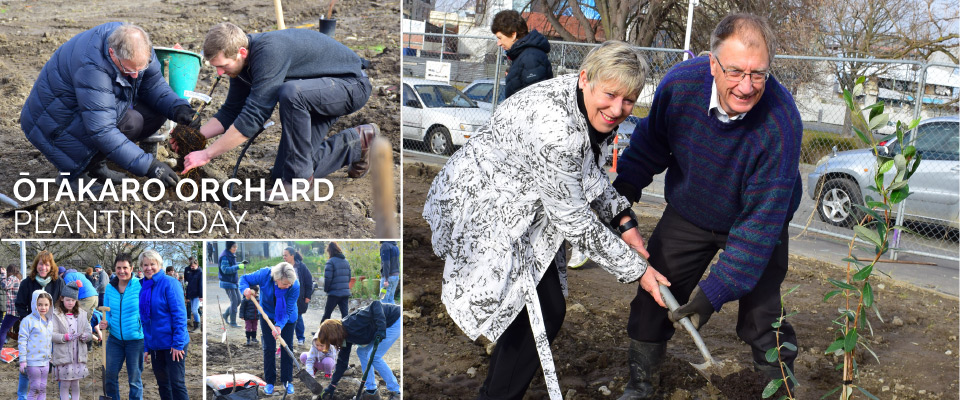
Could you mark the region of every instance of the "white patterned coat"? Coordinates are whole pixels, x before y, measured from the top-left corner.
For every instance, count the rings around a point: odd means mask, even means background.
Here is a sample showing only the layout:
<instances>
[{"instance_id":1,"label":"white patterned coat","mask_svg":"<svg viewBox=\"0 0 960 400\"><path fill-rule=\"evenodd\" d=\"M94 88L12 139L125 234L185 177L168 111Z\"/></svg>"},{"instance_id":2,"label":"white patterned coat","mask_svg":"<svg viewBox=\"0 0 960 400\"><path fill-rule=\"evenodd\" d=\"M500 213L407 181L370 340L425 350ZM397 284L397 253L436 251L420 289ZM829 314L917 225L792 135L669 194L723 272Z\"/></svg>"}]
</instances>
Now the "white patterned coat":
<instances>
[{"instance_id":1,"label":"white patterned coat","mask_svg":"<svg viewBox=\"0 0 960 400\"><path fill-rule=\"evenodd\" d=\"M495 341L526 305L551 398L559 398L559 389L535 289L565 238L622 282L634 282L646 271L646 262L611 230L607 223L631 204L615 191L591 148L587 121L578 108L576 91L577 75L572 74L541 82L517 93L499 106L489 122L458 151L449 160L434 180L424 206L423 216L431 226L434 252L445 261L441 299L455 323L472 339L481 335ZM566 268L560 266L560 282L566 295ZM603 154L609 151L609 141L600 146Z\"/></svg>"}]
</instances>

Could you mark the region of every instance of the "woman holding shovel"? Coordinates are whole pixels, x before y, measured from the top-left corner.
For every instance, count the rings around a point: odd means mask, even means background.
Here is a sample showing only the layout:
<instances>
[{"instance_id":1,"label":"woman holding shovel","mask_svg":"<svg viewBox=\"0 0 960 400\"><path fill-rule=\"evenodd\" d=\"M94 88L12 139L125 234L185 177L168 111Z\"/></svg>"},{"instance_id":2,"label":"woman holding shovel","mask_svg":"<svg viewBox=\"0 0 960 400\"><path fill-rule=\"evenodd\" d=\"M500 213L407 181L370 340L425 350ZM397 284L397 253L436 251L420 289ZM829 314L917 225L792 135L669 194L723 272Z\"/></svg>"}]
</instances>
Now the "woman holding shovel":
<instances>
[{"instance_id":1,"label":"woman holding shovel","mask_svg":"<svg viewBox=\"0 0 960 400\"><path fill-rule=\"evenodd\" d=\"M275 353L277 349L276 337L281 336L283 341L288 344L293 342L294 332L298 317L297 299L300 293L300 286L295 269L290 263L283 262L272 267L266 267L252 273L245 275L239 279L239 286L246 298L254 299L255 292L250 290L250 286L256 285L260 287L260 296L259 303L266 317L274 324L275 328L271 329L266 321L261 319L264 366L264 379L267 384L264 390L267 395L273 394L276 377ZM286 390L286 394L294 394L293 375L293 365L294 361L287 352L281 352L280 363L280 379Z\"/></svg>"},{"instance_id":2,"label":"woman holding shovel","mask_svg":"<svg viewBox=\"0 0 960 400\"><path fill-rule=\"evenodd\" d=\"M140 255L140 265L144 272L139 299L141 322L144 328L145 348L144 362L153 364L153 369L157 382L161 400L189 400L185 382L185 363L186 349L190 339L187 330L187 321L183 289L178 280L162 272L163 261L159 253L149 248Z\"/></svg>"},{"instance_id":3,"label":"woman holding shovel","mask_svg":"<svg viewBox=\"0 0 960 400\"><path fill-rule=\"evenodd\" d=\"M431 227L434 252L445 261L441 298L450 317L472 340L482 335L496 342L486 379L480 390L480 398L521 399L541 366L551 400L562 398L550 344L559 332L565 316L566 269L553 261L565 240L584 252L622 283L636 282L661 305L658 284L670 285L665 277L646 264L646 254L629 201L614 190L603 167L604 154L609 154L616 127L630 115L645 81L647 68L642 51L622 41L607 41L587 54L579 72L536 83L511 96L461 149L450 158L432 184L422 214Z\"/></svg>"},{"instance_id":4,"label":"woman holding shovel","mask_svg":"<svg viewBox=\"0 0 960 400\"><path fill-rule=\"evenodd\" d=\"M400 387L395 376L383 358L394 342L399 338L401 330L401 307L394 304L382 304L378 301L374 301L369 306L360 309L343 319L328 319L321 323L316 341L323 346L340 346L336 367L332 376L330 385L323 392L321 399L331 399L336 387L348 366L352 345L358 345L357 353L364 375L365 398L370 397L378 399L376 379L370 368L372 366L385 382L388 393L388 400L400 400Z\"/></svg>"}]
</instances>

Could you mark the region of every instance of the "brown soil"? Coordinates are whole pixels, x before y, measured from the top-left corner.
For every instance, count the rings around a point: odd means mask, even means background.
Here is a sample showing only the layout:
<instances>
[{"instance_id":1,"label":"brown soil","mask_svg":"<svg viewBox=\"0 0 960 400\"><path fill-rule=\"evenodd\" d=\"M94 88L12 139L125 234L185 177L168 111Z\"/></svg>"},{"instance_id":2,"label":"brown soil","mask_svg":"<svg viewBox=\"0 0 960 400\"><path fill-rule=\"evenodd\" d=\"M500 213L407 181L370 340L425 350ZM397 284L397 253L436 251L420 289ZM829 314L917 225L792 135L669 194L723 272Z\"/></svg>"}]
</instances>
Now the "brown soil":
<instances>
[{"instance_id":1,"label":"brown soil","mask_svg":"<svg viewBox=\"0 0 960 400\"><path fill-rule=\"evenodd\" d=\"M56 0L0 4L0 154L4 167L0 169L0 192L12 197L13 187L21 172L29 172L31 179L57 177L57 170L26 139L19 125L20 111L42 66L59 46L79 32L108 21L126 21L140 25L149 33L155 45L169 47L180 42L186 50L199 52L205 32L216 23L229 20L252 32L275 29L275 14L272 2L242 0L229 2L217 0L152 0L134 3L117 1L92 3ZM125 237L188 237L187 218L188 210L201 210L211 219L218 211L229 221L225 202L185 202L168 198L157 202L51 202L35 209L42 220L38 229L33 225L15 232L13 213L8 205L0 205L0 231L3 237L71 237L84 238ZM331 134L361 123L377 122L395 150L395 160L399 160L400 141L398 84L399 80L399 37L396 23L400 6L397 0L345 0L337 2L334 17L338 19L335 38L373 62L368 72L373 88L371 98L362 110L342 118L330 129ZM365 238L374 236L372 178L350 179L344 168L327 177L334 186L334 197L325 202L301 202L275 207L267 207L259 201L234 203L234 212L248 214L238 233L233 230L216 229L203 232L204 237L237 237L258 238L281 237L320 237ZM61 210L75 221L77 212L91 217L96 210L120 210L146 217L148 212L170 211L177 228L174 234L162 234L137 227L133 229L91 232L87 229L72 232L62 228L54 233L39 233L52 229ZM238 170L237 178L268 179L280 137L279 117L275 114L271 119L278 124L261 133L247 152ZM284 1L283 7L287 28L315 22L327 9L328 1ZM231 173L240 151L240 147L207 164L204 175L224 180ZM213 115L225 99L230 84L221 83L213 94L213 102L201 113L204 122ZM215 70L203 67L195 91L207 93L215 80ZM161 146L160 154L174 154L168 146ZM398 193L400 185L398 169L393 182ZM330 216L326 218L303 218L317 215Z\"/></svg>"},{"instance_id":2,"label":"brown soil","mask_svg":"<svg viewBox=\"0 0 960 400\"><path fill-rule=\"evenodd\" d=\"M223 290L218 287L218 281L214 277L206 281L208 298L204 301L210 311L204 314L207 332L206 370L208 375L229 373L231 367L235 373L248 373L263 378L263 357L260 345L252 346L245 346L246 339L242 319L237 321L241 328L226 327L227 335L226 344L221 343L222 332L224 328L219 314L220 306L224 311L229 305L229 300ZM351 353L350 367L338 384L335 399L351 399L356 393L362 372L355 346ZM304 315L305 336L310 337L319 326L322 318L326 297L322 289L316 289L307 311ZM399 381L401 373L402 355L398 341L389 349L384 358ZM295 394L286 399L303 400L311 400L313 396L304 384L295 379ZM370 300L351 299L349 304L350 312L369 304ZM387 397L386 389L381 378L377 374L378 388L383 399ZM307 351L308 347L295 345L292 350L297 357L303 352ZM275 393L280 394L279 359L277 365L277 388ZM324 388L329 384L330 380L321 376L317 380ZM339 309L335 309L330 318L341 318ZM213 390L207 389L207 399L214 399ZM258 326L257 342L263 340ZM294 368L294 375L298 371Z\"/></svg>"},{"instance_id":3,"label":"brown soil","mask_svg":"<svg viewBox=\"0 0 960 400\"><path fill-rule=\"evenodd\" d=\"M489 362L484 338L471 342L448 317L440 300L442 263L432 252L429 226L421 217L423 201L438 167L419 164L404 164L404 311L405 395L447 399L474 398L486 374ZM856 382L881 399L956 399L958 394L958 299L879 277L875 280L876 298L884 323L871 313L873 332L865 341L880 359L879 363L869 354L857 360L862 372ZM625 329L630 302L636 293L636 286L621 284L590 261L585 266L568 272L569 293L565 323L553 346L561 387L566 399L616 398L622 393L629 375L626 361L629 344ZM795 395L799 399L817 399L839 385L842 377L834 368L841 359L823 353L835 337L838 300L823 303L823 296L831 289L827 277L841 278L844 272L837 266L793 254L784 288L800 287L785 299L787 310L799 312L789 318L798 335L800 353L794 369L801 385ZM764 384L752 370L749 348L735 336L737 302L727 304L701 332L714 357L724 362L723 377L711 385L689 364L703 361L688 335L679 331L670 342L667 358L663 367L660 398L673 400L692 399L759 399ZM641 214L641 233L648 238L660 216L641 204L634 208ZM547 397L542 375L537 374L525 398L538 399Z\"/></svg>"},{"instance_id":4,"label":"brown soil","mask_svg":"<svg viewBox=\"0 0 960 400\"><path fill-rule=\"evenodd\" d=\"M186 373L185 378L186 386L189 393L199 393L202 384L203 366L202 342L203 338L199 331L190 334L190 343L187 348L185 369ZM103 384L101 370L103 363L102 348L95 345L88 354L88 361L87 365L90 375L80 382L81 398L97 399L103 392ZM16 383L18 379L17 362L0 366L0 381L7 383L0 386L0 398L16 399ZM144 364L141 379L143 386L143 399L148 400L160 400L157 383L151 364ZM47 399L53 399L60 398L56 380L51 375L48 379L47 390ZM119 381L120 393L125 399L129 391L127 383L126 364L120 371ZM5 347L16 347L16 341L8 341Z\"/></svg>"}]
</instances>

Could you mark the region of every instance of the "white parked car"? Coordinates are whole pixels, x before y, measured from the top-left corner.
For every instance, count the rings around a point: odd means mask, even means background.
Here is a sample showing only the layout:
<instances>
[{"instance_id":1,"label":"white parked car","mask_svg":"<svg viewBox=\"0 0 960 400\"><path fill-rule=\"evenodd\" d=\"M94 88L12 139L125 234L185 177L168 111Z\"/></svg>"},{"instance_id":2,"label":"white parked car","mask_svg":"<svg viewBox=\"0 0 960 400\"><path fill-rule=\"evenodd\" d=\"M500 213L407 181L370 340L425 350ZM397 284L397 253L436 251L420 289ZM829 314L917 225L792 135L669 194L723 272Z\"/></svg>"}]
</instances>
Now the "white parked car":
<instances>
[{"instance_id":1,"label":"white parked car","mask_svg":"<svg viewBox=\"0 0 960 400\"><path fill-rule=\"evenodd\" d=\"M927 119L920 122L916 130L907 134L904 139L909 142L916 133L915 146L922 159L919 167L909 181L911 196L904 201L906 219L946 226L954 229L958 228L958 213L960 209L960 138L960 118L953 116ZM863 213L855 208L854 204L864 204L865 196L870 195L875 199L879 196L867 188L873 185L873 170L876 166L876 157L873 149L860 149L833 153L825 156L817 162L817 167L807 178L808 195L817 202L817 210L821 220L833 225L848 227L855 225ZM879 144L878 151L881 155L892 156L901 152L900 144L894 139ZM886 185L892 181L894 173L888 172L885 176Z\"/></svg>"},{"instance_id":2,"label":"white parked car","mask_svg":"<svg viewBox=\"0 0 960 400\"><path fill-rule=\"evenodd\" d=\"M491 111L479 108L476 102L454 87L442 82L420 79L402 78L402 135L404 139L422 140L429 152L441 155L451 155L456 147L462 146L478 129L490 119Z\"/></svg>"}]
</instances>

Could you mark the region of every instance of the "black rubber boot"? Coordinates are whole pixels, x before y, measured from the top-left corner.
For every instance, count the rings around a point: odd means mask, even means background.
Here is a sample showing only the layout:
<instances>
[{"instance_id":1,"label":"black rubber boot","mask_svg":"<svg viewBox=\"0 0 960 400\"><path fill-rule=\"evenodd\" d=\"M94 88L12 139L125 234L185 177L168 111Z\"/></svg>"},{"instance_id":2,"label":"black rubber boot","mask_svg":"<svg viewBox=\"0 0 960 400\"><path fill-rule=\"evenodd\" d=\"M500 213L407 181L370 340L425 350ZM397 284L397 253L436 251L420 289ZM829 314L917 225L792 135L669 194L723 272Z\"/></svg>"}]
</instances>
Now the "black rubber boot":
<instances>
[{"instance_id":1,"label":"black rubber boot","mask_svg":"<svg viewBox=\"0 0 960 400\"><path fill-rule=\"evenodd\" d=\"M630 370L630 379L623 394L618 400L633 400L652 399L657 390L660 379L660 368L666 351L666 342L642 342L631 339L628 359Z\"/></svg>"},{"instance_id":2,"label":"black rubber boot","mask_svg":"<svg viewBox=\"0 0 960 400\"><path fill-rule=\"evenodd\" d=\"M120 183L122 179L126 177L126 174L108 168L106 160L101 160L99 161L94 161L87 167L86 171L89 176L103 182L107 180L111 180L115 183Z\"/></svg>"}]
</instances>

